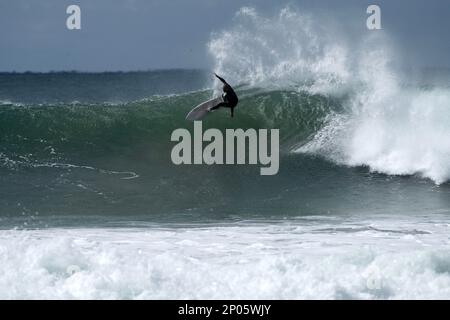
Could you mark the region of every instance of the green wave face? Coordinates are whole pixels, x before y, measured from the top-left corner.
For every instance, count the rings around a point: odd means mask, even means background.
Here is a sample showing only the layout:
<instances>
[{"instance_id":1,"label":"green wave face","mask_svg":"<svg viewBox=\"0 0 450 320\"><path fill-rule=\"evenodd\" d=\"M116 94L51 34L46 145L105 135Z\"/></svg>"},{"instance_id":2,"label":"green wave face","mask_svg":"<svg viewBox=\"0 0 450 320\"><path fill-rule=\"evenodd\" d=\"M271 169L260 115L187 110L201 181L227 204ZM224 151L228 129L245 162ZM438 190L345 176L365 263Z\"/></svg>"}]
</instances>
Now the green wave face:
<instances>
[{"instance_id":1,"label":"green wave face","mask_svg":"<svg viewBox=\"0 0 450 320\"><path fill-rule=\"evenodd\" d=\"M187 94L157 97L119 105L95 104L50 105L26 106L3 105L0 109L0 129L1 153L10 156L20 156L32 154L35 159L51 159L56 156L66 159L85 157L89 158L107 155L113 156L127 154L132 156L136 148L148 144L149 153L157 153L171 147L170 136L173 130L180 128L192 129L192 123L185 120L185 116L192 107L211 97L212 91L203 91ZM217 128L223 130L227 128L275 128L280 129L281 143L285 147L303 140L318 130L323 123L325 117L332 107L331 102L324 97L286 91L254 92L243 92L234 120L230 118L228 109L223 109L208 116L203 122L204 128Z\"/></svg>"},{"instance_id":2,"label":"green wave face","mask_svg":"<svg viewBox=\"0 0 450 320\"><path fill-rule=\"evenodd\" d=\"M288 151L300 142L305 141L321 128L330 110L338 108L325 97L287 91L264 91L255 89L239 91L240 101L234 119L230 118L229 109L222 109L206 117L203 122L203 129L252 128L280 129L281 165L279 174L269 179L260 176L260 165L185 165L177 166L172 163L170 155L175 142L169 141L173 130L181 127L193 131L193 123L185 120L186 113L196 105L210 98L214 93L210 90L167 96L155 96L151 98L124 104L65 104L16 106L4 104L0 109L0 171L2 175L1 191L8 195L0 200L1 214L16 215L29 210L45 215L95 215L102 214L115 215L132 214L171 219L187 213L205 215L211 218L243 213L249 214L281 205L278 200L267 204L264 199L276 198L284 190L297 183L293 176L301 175L304 170L311 171L312 165L318 168L330 168L329 164L322 160L303 166L304 155L293 155ZM298 211L297 200L285 202L287 212ZM18 206L25 193L28 204Z\"/></svg>"}]
</instances>

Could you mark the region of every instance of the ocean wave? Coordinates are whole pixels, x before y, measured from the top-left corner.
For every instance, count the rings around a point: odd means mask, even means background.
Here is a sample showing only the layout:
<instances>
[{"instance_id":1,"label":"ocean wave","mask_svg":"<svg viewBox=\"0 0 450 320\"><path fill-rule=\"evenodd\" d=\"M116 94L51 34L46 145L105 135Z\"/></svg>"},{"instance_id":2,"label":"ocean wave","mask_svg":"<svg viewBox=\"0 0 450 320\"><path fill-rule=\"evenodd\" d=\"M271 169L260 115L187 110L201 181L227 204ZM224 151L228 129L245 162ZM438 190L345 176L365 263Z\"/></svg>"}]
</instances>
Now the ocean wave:
<instances>
[{"instance_id":1,"label":"ocean wave","mask_svg":"<svg viewBox=\"0 0 450 320\"><path fill-rule=\"evenodd\" d=\"M108 152L123 148L132 148L136 145L146 141L152 144L154 149L170 145L170 135L173 130L182 127L191 127L191 123L184 119L191 107L210 98L213 93L210 89L182 94L157 96L122 104L111 104L107 103L89 104L80 103L15 106L11 105L0 107L0 152L11 158L32 154L36 157L44 157L62 155L66 157L75 154L94 152ZM240 91L241 99L236 118L231 123L227 112L217 112L204 123L208 126L223 129L230 127L249 128L281 128L281 136L288 148L294 137L308 136L320 129L327 114L331 108L338 108L338 103L322 96L293 91L272 91L248 89Z\"/></svg>"},{"instance_id":2,"label":"ocean wave","mask_svg":"<svg viewBox=\"0 0 450 320\"><path fill-rule=\"evenodd\" d=\"M391 48L388 35L382 31L348 41L343 30L329 22L325 22L291 7L286 7L273 16L263 16L256 9L245 7L238 12L235 24L229 29L215 35L208 45L215 64L216 69L237 81L243 81L255 86L270 88L295 88L300 91L331 97L343 98L341 110L331 109L327 117L327 124L317 131L309 142L298 141L299 146L293 152L317 154L341 165L369 167L372 171L393 175L419 175L440 184L450 179L450 108L450 92L447 86L426 88L404 85L406 81L393 69L400 55ZM230 43L234 50L228 50Z\"/></svg>"}]
</instances>

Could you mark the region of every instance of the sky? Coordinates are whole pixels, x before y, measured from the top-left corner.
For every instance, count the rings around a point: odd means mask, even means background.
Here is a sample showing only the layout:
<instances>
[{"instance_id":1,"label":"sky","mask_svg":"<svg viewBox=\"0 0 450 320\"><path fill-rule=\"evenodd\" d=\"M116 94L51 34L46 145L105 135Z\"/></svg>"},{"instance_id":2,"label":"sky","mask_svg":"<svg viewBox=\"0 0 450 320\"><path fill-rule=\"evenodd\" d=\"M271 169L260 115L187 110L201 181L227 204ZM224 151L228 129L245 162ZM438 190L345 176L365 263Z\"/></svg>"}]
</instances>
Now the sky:
<instances>
[{"instance_id":1,"label":"sky","mask_svg":"<svg viewBox=\"0 0 450 320\"><path fill-rule=\"evenodd\" d=\"M259 12L270 15L278 11L287 4L295 5L299 10L312 14L324 14L357 32L369 32L365 26L367 16L366 9L370 3L381 6L383 28L402 51L406 62L414 66L438 68L450 66L450 0L380 0L376 1L356 0L294 0L290 1L270 0L125 0L117 1L101 0L0 0L0 72L15 72L34 71L39 72L71 70L96 72L101 71L120 71L183 68L210 68L212 58L208 55L207 43L215 33L229 28L233 23L235 14L241 7L248 6L256 8ZM68 30L66 26L66 8L73 3L81 7L81 30Z\"/></svg>"}]
</instances>

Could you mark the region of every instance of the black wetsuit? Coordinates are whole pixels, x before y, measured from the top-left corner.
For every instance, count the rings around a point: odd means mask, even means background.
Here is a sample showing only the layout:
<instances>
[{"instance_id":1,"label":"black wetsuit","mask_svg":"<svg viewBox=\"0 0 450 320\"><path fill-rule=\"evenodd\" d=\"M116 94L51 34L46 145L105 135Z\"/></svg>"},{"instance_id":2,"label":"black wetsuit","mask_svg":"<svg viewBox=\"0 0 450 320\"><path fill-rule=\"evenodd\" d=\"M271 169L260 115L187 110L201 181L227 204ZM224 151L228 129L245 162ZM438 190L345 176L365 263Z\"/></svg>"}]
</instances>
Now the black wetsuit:
<instances>
[{"instance_id":1,"label":"black wetsuit","mask_svg":"<svg viewBox=\"0 0 450 320\"><path fill-rule=\"evenodd\" d=\"M223 92L222 96L224 101L215 106L210 109L210 111L215 110L221 107L226 107L231 109L231 117L235 116L234 115L234 109L238 103L238 98L232 87L222 78L216 74L215 76L223 83Z\"/></svg>"}]
</instances>

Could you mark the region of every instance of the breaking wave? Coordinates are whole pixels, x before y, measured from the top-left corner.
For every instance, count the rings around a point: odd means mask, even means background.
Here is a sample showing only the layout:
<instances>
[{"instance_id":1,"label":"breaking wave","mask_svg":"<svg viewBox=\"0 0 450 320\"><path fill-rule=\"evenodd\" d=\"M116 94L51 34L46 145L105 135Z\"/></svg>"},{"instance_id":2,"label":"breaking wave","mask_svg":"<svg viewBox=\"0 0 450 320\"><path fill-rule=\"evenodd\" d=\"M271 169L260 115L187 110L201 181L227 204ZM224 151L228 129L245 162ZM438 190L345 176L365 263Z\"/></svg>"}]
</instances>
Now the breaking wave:
<instances>
[{"instance_id":1,"label":"breaking wave","mask_svg":"<svg viewBox=\"0 0 450 320\"><path fill-rule=\"evenodd\" d=\"M339 164L351 166L368 166L370 170L391 175L419 175L431 179L438 185L450 179L450 91L447 86L424 88L408 84L396 70L397 56L391 48L387 35L383 33L371 33L351 42L345 37L345 33L334 25L301 13L297 10L289 7L282 9L277 15L270 17L262 16L255 9L246 7L237 12L235 26L216 35L209 43L209 50L214 59L216 70L230 76L236 81L242 81L248 85L269 88L288 88L301 92L341 99L341 108L329 109L324 126L307 141L299 141L293 152L317 154Z\"/></svg>"}]
</instances>

